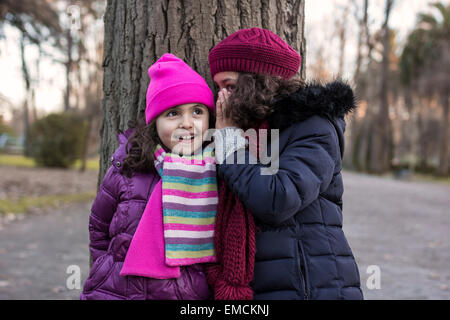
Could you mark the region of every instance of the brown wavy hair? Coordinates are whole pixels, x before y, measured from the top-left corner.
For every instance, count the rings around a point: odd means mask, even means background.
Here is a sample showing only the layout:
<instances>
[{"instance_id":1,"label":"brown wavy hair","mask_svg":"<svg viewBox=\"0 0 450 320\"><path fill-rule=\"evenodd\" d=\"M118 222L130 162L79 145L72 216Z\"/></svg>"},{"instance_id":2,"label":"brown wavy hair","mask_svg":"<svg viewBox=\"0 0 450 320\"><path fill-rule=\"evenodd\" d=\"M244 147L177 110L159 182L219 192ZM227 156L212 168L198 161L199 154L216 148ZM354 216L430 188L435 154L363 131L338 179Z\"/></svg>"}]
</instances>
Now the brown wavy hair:
<instances>
[{"instance_id":1,"label":"brown wavy hair","mask_svg":"<svg viewBox=\"0 0 450 320\"><path fill-rule=\"evenodd\" d=\"M305 86L304 82L300 79L296 78L286 79L263 74L247 73L240 73L235 86L229 98L225 116L231 119L236 126L244 130L244 131L257 125L262 121L267 119L272 112L271 106L277 97L283 95L290 94L297 91Z\"/></svg>"},{"instance_id":2,"label":"brown wavy hair","mask_svg":"<svg viewBox=\"0 0 450 320\"><path fill-rule=\"evenodd\" d=\"M147 125L144 119L141 118L137 120L130 120L127 127L135 129L131 136L129 137L126 145L127 155L123 162L121 173L130 178L133 172L150 172L155 169L154 166L154 150L160 141L157 133L156 124L156 119Z\"/></svg>"}]
</instances>

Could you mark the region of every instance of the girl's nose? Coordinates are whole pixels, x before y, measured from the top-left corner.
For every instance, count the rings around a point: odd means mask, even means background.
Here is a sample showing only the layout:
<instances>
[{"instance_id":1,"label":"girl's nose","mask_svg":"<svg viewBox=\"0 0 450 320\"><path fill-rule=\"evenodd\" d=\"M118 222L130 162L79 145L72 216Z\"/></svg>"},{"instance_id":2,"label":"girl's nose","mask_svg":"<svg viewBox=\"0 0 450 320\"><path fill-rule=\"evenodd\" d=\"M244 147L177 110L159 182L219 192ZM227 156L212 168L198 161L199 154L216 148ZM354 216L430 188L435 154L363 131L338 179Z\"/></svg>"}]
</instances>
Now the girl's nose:
<instances>
[{"instance_id":1,"label":"girl's nose","mask_svg":"<svg viewBox=\"0 0 450 320\"><path fill-rule=\"evenodd\" d=\"M191 115L187 114L183 115L181 124L180 125L182 128L189 129L193 127L193 119Z\"/></svg>"}]
</instances>

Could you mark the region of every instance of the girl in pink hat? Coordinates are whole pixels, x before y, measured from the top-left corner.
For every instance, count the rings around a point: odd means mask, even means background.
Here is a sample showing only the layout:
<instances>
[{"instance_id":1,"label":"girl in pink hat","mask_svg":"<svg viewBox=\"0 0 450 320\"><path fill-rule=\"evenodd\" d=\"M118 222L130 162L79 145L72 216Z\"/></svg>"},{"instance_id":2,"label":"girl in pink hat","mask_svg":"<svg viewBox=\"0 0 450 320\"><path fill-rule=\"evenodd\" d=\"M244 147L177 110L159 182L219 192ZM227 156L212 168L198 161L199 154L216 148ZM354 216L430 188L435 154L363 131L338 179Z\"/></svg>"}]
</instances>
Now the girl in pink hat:
<instances>
[{"instance_id":1,"label":"girl in pink hat","mask_svg":"<svg viewBox=\"0 0 450 320\"><path fill-rule=\"evenodd\" d=\"M112 164L104 178L92 208L89 225L90 235L90 248L93 264L88 278L85 283L80 299L209 299L210 293L203 267L204 263L217 262L213 240L218 199L216 177L216 162L213 148L204 141L204 136L210 125L215 106L212 93L204 79L183 61L172 54L165 54L149 68L150 83L148 87L145 120L135 127L119 135L119 147L111 158Z\"/></svg>"}]
</instances>

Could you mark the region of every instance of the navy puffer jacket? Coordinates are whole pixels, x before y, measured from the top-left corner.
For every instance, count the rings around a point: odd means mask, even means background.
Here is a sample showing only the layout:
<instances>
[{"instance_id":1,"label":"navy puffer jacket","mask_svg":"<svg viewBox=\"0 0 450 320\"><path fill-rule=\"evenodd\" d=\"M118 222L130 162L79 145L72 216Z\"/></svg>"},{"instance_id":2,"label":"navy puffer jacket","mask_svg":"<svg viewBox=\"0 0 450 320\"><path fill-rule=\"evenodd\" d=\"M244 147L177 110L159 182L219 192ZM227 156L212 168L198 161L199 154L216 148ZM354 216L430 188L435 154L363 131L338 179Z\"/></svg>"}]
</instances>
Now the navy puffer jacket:
<instances>
[{"instance_id":1,"label":"navy puffer jacket","mask_svg":"<svg viewBox=\"0 0 450 320\"><path fill-rule=\"evenodd\" d=\"M269 120L270 129L280 128L279 147L279 171L273 175L260 175L261 164L219 164L218 173L253 214L258 230L256 237L256 257L254 278L252 284L255 299L362 299L359 271L350 247L342 229L342 205L343 183L341 172L342 157L344 148L345 115L355 108L354 96L350 87L340 82L334 82L325 86L317 85L310 85L291 95L279 97L273 106L274 111ZM249 151L245 157L249 160Z\"/></svg>"}]
</instances>

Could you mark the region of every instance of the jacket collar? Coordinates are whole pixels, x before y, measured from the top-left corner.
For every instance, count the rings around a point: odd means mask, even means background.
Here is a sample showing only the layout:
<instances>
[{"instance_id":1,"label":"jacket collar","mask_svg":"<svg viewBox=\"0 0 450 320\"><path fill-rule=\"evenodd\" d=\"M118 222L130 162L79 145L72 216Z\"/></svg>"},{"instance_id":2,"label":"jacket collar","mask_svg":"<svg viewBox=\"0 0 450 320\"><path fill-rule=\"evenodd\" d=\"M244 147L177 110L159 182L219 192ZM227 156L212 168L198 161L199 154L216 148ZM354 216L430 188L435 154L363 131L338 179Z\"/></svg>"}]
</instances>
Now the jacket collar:
<instances>
[{"instance_id":1,"label":"jacket collar","mask_svg":"<svg viewBox=\"0 0 450 320\"><path fill-rule=\"evenodd\" d=\"M345 121L338 121L339 118L343 119L345 115L356 110L356 99L350 86L342 81L335 81L324 85L314 82L308 84L304 87L293 93L288 95L281 95L277 97L272 105L272 113L269 117L268 121L271 128L275 128L283 130L298 122L303 121L312 116L317 115L326 117L331 121L340 126L344 125L342 132L345 128Z\"/></svg>"}]
</instances>

